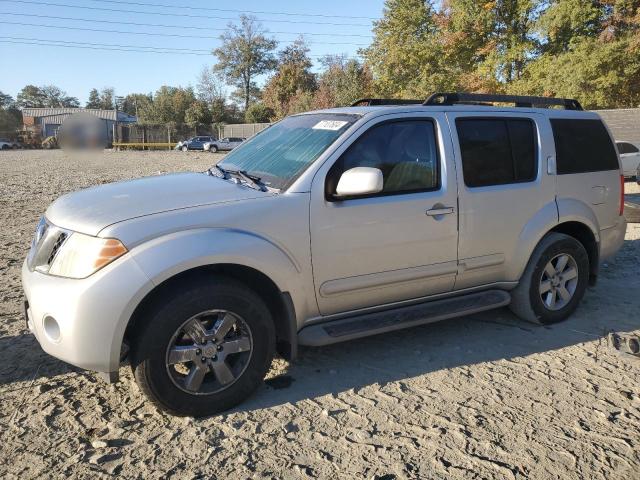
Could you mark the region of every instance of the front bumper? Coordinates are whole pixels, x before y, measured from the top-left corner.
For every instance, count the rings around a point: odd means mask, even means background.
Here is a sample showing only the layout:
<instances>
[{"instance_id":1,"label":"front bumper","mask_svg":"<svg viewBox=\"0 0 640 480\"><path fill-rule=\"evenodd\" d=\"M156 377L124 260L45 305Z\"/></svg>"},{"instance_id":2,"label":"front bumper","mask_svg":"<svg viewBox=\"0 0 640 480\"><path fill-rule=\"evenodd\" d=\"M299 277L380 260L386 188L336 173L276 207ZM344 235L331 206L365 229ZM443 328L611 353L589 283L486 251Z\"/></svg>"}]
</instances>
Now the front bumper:
<instances>
[{"instance_id":1,"label":"front bumper","mask_svg":"<svg viewBox=\"0 0 640 480\"><path fill-rule=\"evenodd\" d=\"M26 314L30 331L34 334L44 351L60 360L82 368L99 372L113 372L118 370L123 336L127 324L135 308L152 287L151 282L128 253L106 267L87 278L78 280L52 276L29 270L26 260L22 268L22 283L26 300Z\"/></svg>"}]
</instances>

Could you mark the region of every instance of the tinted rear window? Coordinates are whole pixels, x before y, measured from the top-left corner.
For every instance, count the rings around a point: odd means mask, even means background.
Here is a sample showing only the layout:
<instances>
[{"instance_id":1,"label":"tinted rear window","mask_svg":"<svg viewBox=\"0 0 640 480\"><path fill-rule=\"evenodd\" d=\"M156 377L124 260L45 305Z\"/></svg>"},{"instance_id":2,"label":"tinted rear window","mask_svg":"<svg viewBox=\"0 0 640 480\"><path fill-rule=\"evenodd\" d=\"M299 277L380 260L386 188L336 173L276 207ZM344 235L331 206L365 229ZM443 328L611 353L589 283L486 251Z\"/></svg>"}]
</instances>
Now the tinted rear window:
<instances>
[{"instance_id":1,"label":"tinted rear window","mask_svg":"<svg viewBox=\"0 0 640 480\"><path fill-rule=\"evenodd\" d=\"M526 182L535 180L537 171L536 152L534 123L529 119L483 118L476 119L458 119L456 123L462 156L463 172L465 184L469 187L478 187Z\"/></svg>"},{"instance_id":2,"label":"tinted rear window","mask_svg":"<svg viewBox=\"0 0 640 480\"><path fill-rule=\"evenodd\" d=\"M603 123L599 120L551 119L556 149L557 169L557 174L569 174L613 170L619 169L618 161L615 148Z\"/></svg>"}]
</instances>

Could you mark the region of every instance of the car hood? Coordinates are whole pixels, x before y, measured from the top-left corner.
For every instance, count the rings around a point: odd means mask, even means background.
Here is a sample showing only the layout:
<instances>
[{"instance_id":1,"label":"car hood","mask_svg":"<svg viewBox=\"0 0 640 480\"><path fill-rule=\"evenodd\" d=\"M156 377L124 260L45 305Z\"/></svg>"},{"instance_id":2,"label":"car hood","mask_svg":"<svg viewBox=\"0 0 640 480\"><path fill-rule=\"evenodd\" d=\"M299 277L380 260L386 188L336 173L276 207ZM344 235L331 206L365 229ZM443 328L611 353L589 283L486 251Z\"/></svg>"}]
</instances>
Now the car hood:
<instances>
[{"instance_id":1,"label":"car hood","mask_svg":"<svg viewBox=\"0 0 640 480\"><path fill-rule=\"evenodd\" d=\"M96 235L107 226L129 219L168 211L213 204L232 202L269 196L273 194L257 190L212 176L199 173L183 173L150 177L98 186L65 195L56 200L47 210L45 215L50 222L63 228L91 235Z\"/></svg>"}]
</instances>

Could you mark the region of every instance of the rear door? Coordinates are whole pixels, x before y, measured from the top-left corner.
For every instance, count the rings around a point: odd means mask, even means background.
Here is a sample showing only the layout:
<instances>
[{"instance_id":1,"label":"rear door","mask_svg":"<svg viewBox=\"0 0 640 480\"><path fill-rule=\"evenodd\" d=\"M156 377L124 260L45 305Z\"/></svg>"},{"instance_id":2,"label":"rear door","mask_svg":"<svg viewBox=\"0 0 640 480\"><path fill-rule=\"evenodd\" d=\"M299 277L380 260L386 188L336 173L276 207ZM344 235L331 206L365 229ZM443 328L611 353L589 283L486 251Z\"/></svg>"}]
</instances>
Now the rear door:
<instances>
[{"instance_id":1,"label":"rear door","mask_svg":"<svg viewBox=\"0 0 640 480\"><path fill-rule=\"evenodd\" d=\"M547 173L547 159L554 154L551 134L547 120L539 114L515 111L489 114L485 112L448 112L447 116L452 133L458 175L459 195L459 270L455 288L460 289L497 282L518 280L509 278L507 268L513 264L522 231L529 221L542 210L547 210L550 216L557 218L555 199L555 178Z\"/></svg>"}]
</instances>

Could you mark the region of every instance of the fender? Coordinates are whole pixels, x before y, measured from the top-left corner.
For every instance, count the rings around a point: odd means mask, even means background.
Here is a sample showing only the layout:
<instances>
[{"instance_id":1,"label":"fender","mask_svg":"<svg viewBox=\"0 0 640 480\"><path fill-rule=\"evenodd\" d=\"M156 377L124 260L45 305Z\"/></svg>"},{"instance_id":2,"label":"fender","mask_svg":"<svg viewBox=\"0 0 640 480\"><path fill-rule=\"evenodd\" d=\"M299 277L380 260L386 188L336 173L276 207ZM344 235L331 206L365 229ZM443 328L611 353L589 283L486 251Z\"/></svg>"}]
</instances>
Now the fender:
<instances>
[{"instance_id":1,"label":"fender","mask_svg":"<svg viewBox=\"0 0 640 480\"><path fill-rule=\"evenodd\" d=\"M596 218L589 206L579 200L564 198L548 203L531 218L524 227L520 234L518 242L508 275L508 279L519 280L524 271L533 251L540 241L547 233L560 224L574 221L585 225L592 231L598 245L600 241L598 223Z\"/></svg>"},{"instance_id":2,"label":"fender","mask_svg":"<svg viewBox=\"0 0 640 480\"><path fill-rule=\"evenodd\" d=\"M288 292L291 299L304 299L302 275L299 265L288 252L266 237L247 231L225 228L203 228L177 232L159 237L133 248L128 255L149 280L133 297L127 309L122 313L115 328L111 350L111 371L117 370L122 342L126 328L133 313L143 298L164 281L182 272L198 267L215 264L237 264L255 269L269 277L283 293ZM298 328L297 324L292 326L294 334ZM298 305L292 305L291 310L297 309Z\"/></svg>"},{"instance_id":3,"label":"fender","mask_svg":"<svg viewBox=\"0 0 640 480\"><path fill-rule=\"evenodd\" d=\"M600 226L591 206L577 199L565 198L557 198L559 221L559 223L563 223L571 221L582 223L589 227L595 237L596 243L600 244Z\"/></svg>"},{"instance_id":4,"label":"fender","mask_svg":"<svg viewBox=\"0 0 640 480\"><path fill-rule=\"evenodd\" d=\"M172 233L152 240L134 248L131 252L133 258L155 286L180 273L201 266L226 263L242 265L256 269L272 279L281 291L298 291L296 283L301 283L297 279L301 272L299 265L285 249L263 236L247 231L225 228L201 228Z\"/></svg>"},{"instance_id":5,"label":"fender","mask_svg":"<svg viewBox=\"0 0 640 480\"><path fill-rule=\"evenodd\" d=\"M515 247L513 256L507 263L508 266L507 275L508 280L518 281L522 275L533 251L543 236L558 224L558 210L555 200L544 205L523 227L519 235L518 241Z\"/></svg>"}]
</instances>

